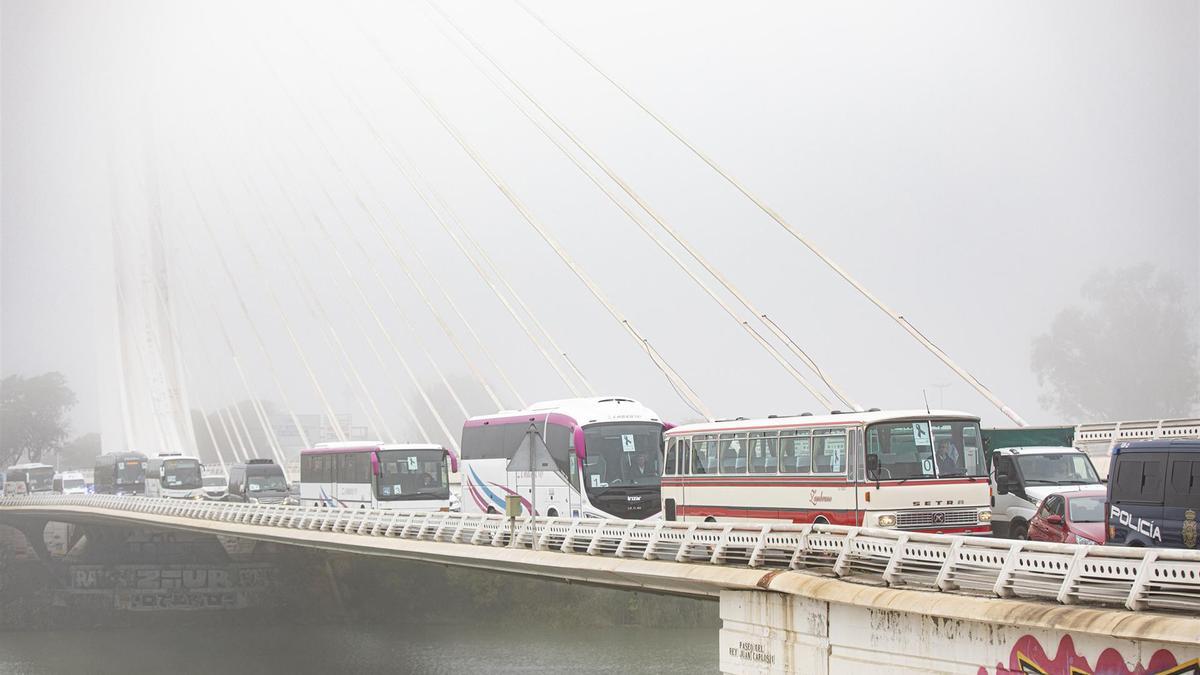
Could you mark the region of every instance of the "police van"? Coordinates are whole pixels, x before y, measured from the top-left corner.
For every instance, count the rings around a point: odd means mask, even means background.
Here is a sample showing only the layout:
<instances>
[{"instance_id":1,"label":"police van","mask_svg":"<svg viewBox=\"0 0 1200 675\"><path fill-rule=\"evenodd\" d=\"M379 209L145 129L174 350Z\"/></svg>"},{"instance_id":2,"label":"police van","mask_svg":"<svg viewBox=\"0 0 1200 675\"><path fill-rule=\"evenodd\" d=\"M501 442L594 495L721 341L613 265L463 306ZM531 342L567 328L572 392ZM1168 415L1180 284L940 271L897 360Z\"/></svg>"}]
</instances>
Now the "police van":
<instances>
[{"instance_id":1,"label":"police van","mask_svg":"<svg viewBox=\"0 0 1200 675\"><path fill-rule=\"evenodd\" d=\"M1112 451L1108 487L1108 514L1107 543L1117 545L1198 549L1198 516L1200 512L1200 440L1184 440L1160 440L1119 443Z\"/></svg>"}]
</instances>

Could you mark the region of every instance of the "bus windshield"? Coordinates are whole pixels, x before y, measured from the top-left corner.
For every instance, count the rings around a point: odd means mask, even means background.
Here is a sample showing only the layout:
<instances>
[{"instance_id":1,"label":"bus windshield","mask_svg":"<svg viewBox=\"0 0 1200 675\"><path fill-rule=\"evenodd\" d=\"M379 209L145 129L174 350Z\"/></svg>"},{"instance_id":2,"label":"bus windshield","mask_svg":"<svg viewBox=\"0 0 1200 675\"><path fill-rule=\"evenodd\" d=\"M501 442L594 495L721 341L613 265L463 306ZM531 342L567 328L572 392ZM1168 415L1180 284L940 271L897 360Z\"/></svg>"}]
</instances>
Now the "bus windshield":
<instances>
[{"instance_id":1,"label":"bus windshield","mask_svg":"<svg viewBox=\"0 0 1200 675\"><path fill-rule=\"evenodd\" d=\"M377 483L377 498L381 500L426 499L449 499L448 471L445 451L439 449L419 450L379 450L380 473Z\"/></svg>"},{"instance_id":2,"label":"bus windshield","mask_svg":"<svg viewBox=\"0 0 1200 675\"><path fill-rule=\"evenodd\" d=\"M53 489L54 470L51 466L41 468L32 468L27 471L27 491L32 492L47 491Z\"/></svg>"},{"instance_id":3,"label":"bus windshield","mask_svg":"<svg viewBox=\"0 0 1200 675\"><path fill-rule=\"evenodd\" d=\"M1053 485L1072 484L1083 485L1100 484L1099 479L1088 457L1083 453L1060 453L1036 454L1029 455L1021 454L1014 458L1025 483L1031 485Z\"/></svg>"},{"instance_id":4,"label":"bus windshield","mask_svg":"<svg viewBox=\"0 0 1200 675\"><path fill-rule=\"evenodd\" d=\"M660 423L609 423L584 427L585 455L583 472L586 487L589 494L617 486L658 486L660 481L660 469L662 452L663 428Z\"/></svg>"},{"instance_id":5,"label":"bus windshield","mask_svg":"<svg viewBox=\"0 0 1200 675\"><path fill-rule=\"evenodd\" d=\"M193 459L180 459L163 461L162 468L163 473L162 480L163 487L171 489L194 489L202 486L201 467L198 461Z\"/></svg>"},{"instance_id":6,"label":"bus windshield","mask_svg":"<svg viewBox=\"0 0 1200 675\"><path fill-rule=\"evenodd\" d=\"M143 461L139 459L118 460L115 465L116 483L119 485L130 485L138 483L143 483L145 479L145 465Z\"/></svg>"},{"instance_id":7,"label":"bus windshield","mask_svg":"<svg viewBox=\"0 0 1200 675\"><path fill-rule=\"evenodd\" d=\"M867 454L877 457L879 467L876 475L867 477L880 480L950 477L982 477L987 475L987 471L978 423L972 420L935 420L877 424L867 428Z\"/></svg>"}]
</instances>

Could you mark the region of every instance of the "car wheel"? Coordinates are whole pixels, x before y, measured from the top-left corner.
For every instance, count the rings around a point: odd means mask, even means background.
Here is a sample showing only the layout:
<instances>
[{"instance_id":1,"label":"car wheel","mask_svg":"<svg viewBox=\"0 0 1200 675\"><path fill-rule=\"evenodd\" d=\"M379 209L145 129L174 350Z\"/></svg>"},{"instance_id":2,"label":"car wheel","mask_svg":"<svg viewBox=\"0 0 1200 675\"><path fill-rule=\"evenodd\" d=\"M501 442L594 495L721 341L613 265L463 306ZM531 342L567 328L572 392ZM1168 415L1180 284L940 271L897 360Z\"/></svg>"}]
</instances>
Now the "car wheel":
<instances>
[{"instance_id":1,"label":"car wheel","mask_svg":"<svg viewBox=\"0 0 1200 675\"><path fill-rule=\"evenodd\" d=\"M1012 527L1009 534L1011 539L1022 540L1028 540L1028 523L1021 523L1015 523Z\"/></svg>"}]
</instances>

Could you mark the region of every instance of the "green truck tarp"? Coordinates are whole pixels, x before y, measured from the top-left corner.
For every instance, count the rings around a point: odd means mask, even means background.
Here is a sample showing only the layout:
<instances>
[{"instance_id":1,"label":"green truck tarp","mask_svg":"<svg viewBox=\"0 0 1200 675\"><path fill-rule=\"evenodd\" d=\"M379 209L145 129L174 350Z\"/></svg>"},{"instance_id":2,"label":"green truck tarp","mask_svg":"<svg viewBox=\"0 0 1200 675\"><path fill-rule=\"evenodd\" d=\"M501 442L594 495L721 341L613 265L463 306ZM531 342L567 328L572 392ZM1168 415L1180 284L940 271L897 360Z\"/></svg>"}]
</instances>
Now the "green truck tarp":
<instances>
[{"instance_id":1,"label":"green truck tarp","mask_svg":"<svg viewBox=\"0 0 1200 675\"><path fill-rule=\"evenodd\" d=\"M981 430L985 450L990 452L1001 448L1042 446L1071 447L1073 443L1075 427L1071 426L1047 427L995 428Z\"/></svg>"}]
</instances>

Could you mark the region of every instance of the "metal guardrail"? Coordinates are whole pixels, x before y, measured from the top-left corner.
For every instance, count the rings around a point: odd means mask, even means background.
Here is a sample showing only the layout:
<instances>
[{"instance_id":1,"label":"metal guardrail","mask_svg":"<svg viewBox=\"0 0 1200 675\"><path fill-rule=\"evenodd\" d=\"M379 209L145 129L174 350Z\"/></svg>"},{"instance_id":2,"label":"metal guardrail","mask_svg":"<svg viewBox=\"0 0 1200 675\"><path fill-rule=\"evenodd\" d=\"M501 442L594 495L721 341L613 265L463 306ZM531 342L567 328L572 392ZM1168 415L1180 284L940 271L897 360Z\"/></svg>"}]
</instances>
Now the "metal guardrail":
<instances>
[{"instance_id":1,"label":"metal guardrail","mask_svg":"<svg viewBox=\"0 0 1200 675\"><path fill-rule=\"evenodd\" d=\"M102 495L35 495L0 498L0 510L54 506L77 507L289 529L316 530L372 537L389 537L482 546L513 546L577 554L757 568L827 571L843 579L883 581L887 586L998 597L1049 600L1060 603L1124 607L1130 610L1200 611L1200 551L1091 546L918 533L826 525L805 526L578 519L556 517L518 518L513 524L501 515L271 505Z\"/></svg>"}]
</instances>

